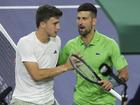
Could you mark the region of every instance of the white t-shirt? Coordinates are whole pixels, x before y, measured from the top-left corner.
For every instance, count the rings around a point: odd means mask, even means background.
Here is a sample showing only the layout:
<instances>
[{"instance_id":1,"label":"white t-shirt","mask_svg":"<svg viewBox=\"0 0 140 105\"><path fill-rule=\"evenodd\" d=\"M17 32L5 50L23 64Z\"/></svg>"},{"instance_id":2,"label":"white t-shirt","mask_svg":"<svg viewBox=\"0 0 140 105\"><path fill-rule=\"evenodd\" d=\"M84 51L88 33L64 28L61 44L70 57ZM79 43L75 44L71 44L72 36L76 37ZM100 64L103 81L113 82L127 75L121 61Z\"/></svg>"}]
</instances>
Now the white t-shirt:
<instances>
[{"instance_id":1,"label":"white t-shirt","mask_svg":"<svg viewBox=\"0 0 140 105\"><path fill-rule=\"evenodd\" d=\"M34 81L31 76L30 76L23 63L23 61L26 61L37 62L39 66L39 68L51 68L56 66L58 60L59 52L61 45L61 41L59 37L57 36L54 38L50 38L49 42L45 44L40 42L37 38L34 31L32 33L20 39L17 45L16 58L16 63L15 74L16 84L15 89L13 95L13 97L21 100L38 104L43 104L49 102L50 100L54 100L54 97L53 92L54 94L53 85L53 79L46 80L40 81Z\"/></svg>"}]
</instances>

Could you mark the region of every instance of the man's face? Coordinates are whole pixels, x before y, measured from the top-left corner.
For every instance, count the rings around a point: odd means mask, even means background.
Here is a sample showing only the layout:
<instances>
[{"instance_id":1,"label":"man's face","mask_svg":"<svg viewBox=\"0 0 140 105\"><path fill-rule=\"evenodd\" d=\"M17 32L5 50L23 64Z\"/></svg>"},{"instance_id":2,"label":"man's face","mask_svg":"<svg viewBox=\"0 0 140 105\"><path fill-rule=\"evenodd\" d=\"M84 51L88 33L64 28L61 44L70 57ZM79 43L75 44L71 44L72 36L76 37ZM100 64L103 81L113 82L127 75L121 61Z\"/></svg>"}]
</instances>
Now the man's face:
<instances>
[{"instance_id":1,"label":"man's face","mask_svg":"<svg viewBox=\"0 0 140 105\"><path fill-rule=\"evenodd\" d=\"M60 29L60 22L59 18L55 17L51 17L50 19L46 21L44 27L44 31L46 32L46 36L47 35L50 37L56 37L57 34Z\"/></svg>"},{"instance_id":2,"label":"man's face","mask_svg":"<svg viewBox=\"0 0 140 105\"><path fill-rule=\"evenodd\" d=\"M80 34L81 35L85 37L86 36L92 31L94 25L95 27L96 23L96 18L93 18L93 17L89 11L81 11L77 13L77 20L78 30Z\"/></svg>"}]
</instances>

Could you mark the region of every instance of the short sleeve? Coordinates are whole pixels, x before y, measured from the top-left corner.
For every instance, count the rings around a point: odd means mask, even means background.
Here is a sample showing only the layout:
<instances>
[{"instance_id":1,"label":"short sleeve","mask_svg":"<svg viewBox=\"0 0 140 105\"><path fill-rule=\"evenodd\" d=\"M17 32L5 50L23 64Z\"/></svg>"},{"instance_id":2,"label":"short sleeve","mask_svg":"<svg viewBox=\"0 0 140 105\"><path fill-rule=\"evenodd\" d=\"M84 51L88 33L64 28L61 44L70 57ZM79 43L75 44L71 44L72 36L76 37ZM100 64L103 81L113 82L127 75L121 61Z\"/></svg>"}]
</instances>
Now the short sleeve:
<instances>
[{"instance_id":1,"label":"short sleeve","mask_svg":"<svg viewBox=\"0 0 140 105\"><path fill-rule=\"evenodd\" d=\"M70 55L70 45L68 43L64 46L65 47L61 49L60 52L59 57L58 64L64 64L67 60Z\"/></svg>"},{"instance_id":2,"label":"short sleeve","mask_svg":"<svg viewBox=\"0 0 140 105\"><path fill-rule=\"evenodd\" d=\"M113 65L117 71L118 70L119 70L127 66L128 64L124 56L121 54L118 44L113 40L111 45L112 47L111 52L112 50L111 57L111 58Z\"/></svg>"},{"instance_id":3,"label":"short sleeve","mask_svg":"<svg viewBox=\"0 0 140 105\"><path fill-rule=\"evenodd\" d=\"M17 45L17 51L21 57L22 62L23 61L26 61L37 62L34 52L34 49L32 44L31 44L26 40L20 39Z\"/></svg>"}]
</instances>

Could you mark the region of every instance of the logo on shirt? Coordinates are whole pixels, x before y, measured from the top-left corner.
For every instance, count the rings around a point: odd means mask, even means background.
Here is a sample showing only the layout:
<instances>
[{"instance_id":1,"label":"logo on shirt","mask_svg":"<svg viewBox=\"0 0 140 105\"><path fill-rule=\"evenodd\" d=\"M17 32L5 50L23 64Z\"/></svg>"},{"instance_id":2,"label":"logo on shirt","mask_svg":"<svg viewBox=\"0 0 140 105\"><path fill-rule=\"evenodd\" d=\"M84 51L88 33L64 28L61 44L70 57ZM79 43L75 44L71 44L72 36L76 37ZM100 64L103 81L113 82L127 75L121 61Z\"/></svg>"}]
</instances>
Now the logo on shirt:
<instances>
[{"instance_id":1,"label":"logo on shirt","mask_svg":"<svg viewBox=\"0 0 140 105\"><path fill-rule=\"evenodd\" d=\"M96 55L102 55L98 52L96 52Z\"/></svg>"},{"instance_id":2,"label":"logo on shirt","mask_svg":"<svg viewBox=\"0 0 140 105\"><path fill-rule=\"evenodd\" d=\"M57 54L57 51L55 49L54 54Z\"/></svg>"}]
</instances>

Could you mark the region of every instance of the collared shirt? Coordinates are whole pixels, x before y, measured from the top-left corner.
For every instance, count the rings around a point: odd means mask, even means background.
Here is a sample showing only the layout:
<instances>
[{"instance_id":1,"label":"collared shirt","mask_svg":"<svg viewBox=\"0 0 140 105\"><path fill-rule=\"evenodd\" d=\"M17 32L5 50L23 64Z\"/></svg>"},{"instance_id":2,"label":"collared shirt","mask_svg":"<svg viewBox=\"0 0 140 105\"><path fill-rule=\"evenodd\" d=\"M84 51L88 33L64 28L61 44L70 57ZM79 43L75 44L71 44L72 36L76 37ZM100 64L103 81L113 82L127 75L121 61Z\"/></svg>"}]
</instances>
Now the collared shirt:
<instances>
[{"instance_id":1,"label":"collared shirt","mask_svg":"<svg viewBox=\"0 0 140 105\"><path fill-rule=\"evenodd\" d=\"M81 36L77 36L77 37L71 40L66 44L61 52L59 60L60 65L61 64L63 64L71 54L77 54L82 57L89 66L91 66L101 79L108 79L108 77L103 76L100 72L99 68L101 64L105 63L112 67L113 67L117 70L119 70L127 66L127 62L124 57L125 56L121 55L120 51L118 46L114 40L96 31L95 30L94 36L90 43L87 45L85 45L81 38ZM95 103L99 105L103 105L114 104L114 102L115 98L107 92L106 92L98 86L90 83L86 81L78 75L76 73L77 77L77 81L74 94L74 100L76 104L81 105L94 105ZM88 103L90 104L87 104Z\"/></svg>"}]
</instances>

